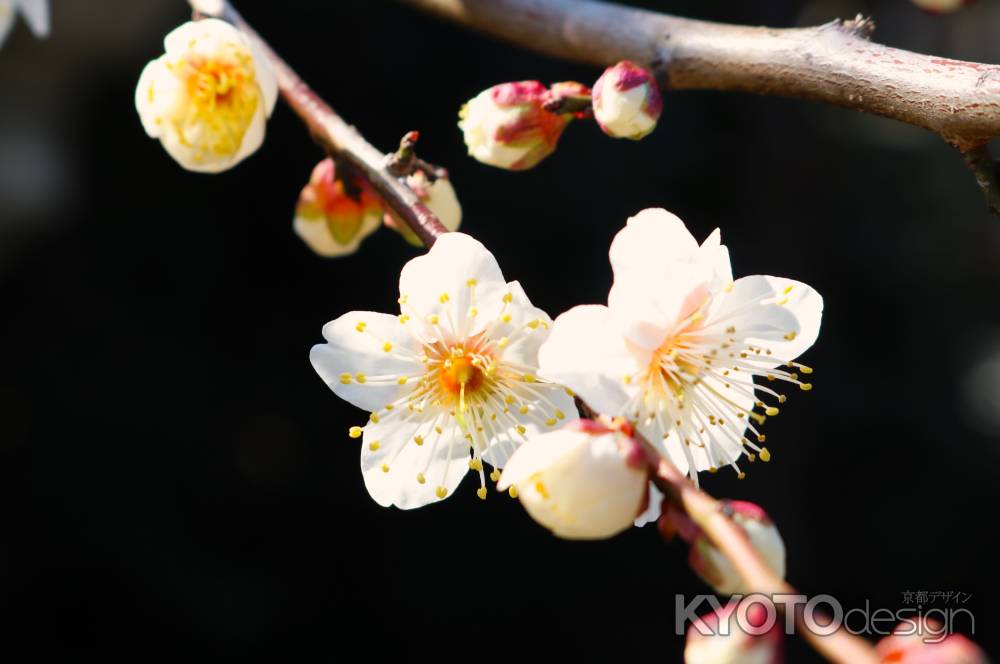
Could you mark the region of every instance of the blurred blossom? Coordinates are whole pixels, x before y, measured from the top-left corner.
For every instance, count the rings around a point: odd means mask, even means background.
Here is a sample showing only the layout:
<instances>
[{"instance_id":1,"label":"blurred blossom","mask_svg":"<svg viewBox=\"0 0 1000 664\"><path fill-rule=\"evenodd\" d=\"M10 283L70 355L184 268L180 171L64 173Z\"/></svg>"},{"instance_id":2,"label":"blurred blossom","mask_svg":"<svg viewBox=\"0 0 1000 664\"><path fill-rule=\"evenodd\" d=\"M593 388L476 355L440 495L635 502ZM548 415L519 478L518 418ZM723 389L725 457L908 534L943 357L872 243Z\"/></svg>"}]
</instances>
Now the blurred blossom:
<instances>
[{"instance_id":1,"label":"blurred blossom","mask_svg":"<svg viewBox=\"0 0 1000 664\"><path fill-rule=\"evenodd\" d=\"M150 62L143 71L136 89L135 102L143 126L150 137L159 139L166 150L182 167L193 171L214 173L230 168L257 150L263 142L266 124L277 98L277 82L270 64L256 49L248 38L228 23L214 18L186 23L168 34L164 41L165 54Z\"/></svg>"},{"instance_id":2,"label":"blurred blossom","mask_svg":"<svg viewBox=\"0 0 1000 664\"><path fill-rule=\"evenodd\" d=\"M554 152L562 132L573 117L570 113L552 113L542 106L551 99L548 89L538 81L523 81L499 84L484 91L461 107L459 123L469 154L482 163L510 170L530 169Z\"/></svg>"},{"instance_id":3,"label":"blurred blossom","mask_svg":"<svg viewBox=\"0 0 1000 664\"><path fill-rule=\"evenodd\" d=\"M609 248L614 280L607 305L578 306L556 318L550 340L539 351L543 374L568 386L600 413L627 418L651 444L697 482L697 472L731 466L741 479L744 475L738 464L741 456L770 460L762 428L766 418L776 416L787 397L779 391L783 384L807 391L813 386L805 380L813 370L795 361L818 337L823 307L822 297L807 284L789 279L758 275L733 280L728 252L717 229L700 246L679 218L663 209L648 209L631 218Z\"/></svg>"},{"instance_id":4,"label":"blurred blossom","mask_svg":"<svg viewBox=\"0 0 1000 664\"><path fill-rule=\"evenodd\" d=\"M782 660L782 635L779 624L762 604L752 599L744 599L740 604L730 603L717 610L702 616L688 628L684 653L684 664L780 664Z\"/></svg>"},{"instance_id":5,"label":"blurred blossom","mask_svg":"<svg viewBox=\"0 0 1000 664\"><path fill-rule=\"evenodd\" d=\"M570 539L601 539L611 537L631 527L644 504L648 482L648 469L637 442L621 431L607 428L596 422L580 420L569 424L559 430L533 437L513 454L501 476L498 489L514 487L518 498L532 517L559 537Z\"/></svg>"},{"instance_id":6,"label":"blurred blossom","mask_svg":"<svg viewBox=\"0 0 1000 664\"><path fill-rule=\"evenodd\" d=\"M322 331L327 343L314 346L309 357L315 370L339 397L371 413L366 424L349 428L350 438L362 438L361 467L368 493L381 505L412 509L450 496L470 469L479 475L478 497L487 498L485 462L499 470L524 441L577 415L573 400L563 388L537 377L537 349L548 335L551 319L532 305L518 282L506 282L493 255L478 241L462 233L445 233L435 243L428 253L408 261L400 276L400 313L396 316L365 311L350 312L327 324ZM501 475L494 469L489 478L496 482Z\"/></svg>"},{"instance_id":7,"label":"blurred blossom","mask_svg":"<svg viewBox=\"0 0 1000 664\"><path fill-rule=\"evenodd\" d=\"M629 61L622 61L605 70L593 87L593 105L594 117L603 131L611 137L639 140L653 131L661 114L663 104L656 80L649 71Z\"/></svg>"},{"instance_id":8,"label":"blurred blossom","mask_svg":"<svg viewBox=\"0 0 1000 664\"><path fill-rule=\"evenodd\" d=\"M37 124L29 119L4 114L0 122L0 200L2 204L0 211L0 232L29 221L33 224L42 218L57 219L66 211L74 194L74 180L69 171L71 164L63 143L43 124Z\"/></svg>"},{"instance_id":9,"label":"blurred blossom","mask_svg":"<svg viewBox=\"0 0 1000 664\"><path fill-rule=\"evenodd\" d=\"M351 191L347 191L343 180L336 177L334 161L328 158L318 163L313 171L309 182L301 191L295 213L293 227L297 235L317 254L329 257L348 255L356 251L363 239L379 228L383 212L380 201L368 183L361 179L350 179Z\"/></svg>"},{"instance_id":10,"label":"blurred blossom","mask_svg":"<svg viewBox=\"0 0 1000 664\"><path fill-rule=\"evenodd\" d=\"M455 231L460 227L462 218L462 210L454 188L446 175L437 177L432 182L423 171L418 170L406 177L406 183L420 198L427 207L449 231ZM384 219L386 225L401 234L407 242L420 248L423 244L410 228L395 212L388 211Z\"/></svg>"},{"instance_id":11,"label":"blurred blossom","mask_svg":"<svg viewBox=\"0 0 1000 664\"><path fill-rule=\"evenodd\" d=\"M942 14L955 12L972 3L972 0L912 0L913 4L923 11L934 14Z\"/></svg>"},{"instance_id":12,"label":"blurred blossom","mask_svg":"<svg viewBox=\"0 0 1000 664\"><path fill-rule=\"evenodd\" d=\"M877 652L882 662L897 664L990 664L990 660L976 644L960 634L947 634L940 623L926 618L903 621L894 631L893 634L881 640L877 645Z\"/></svg>"},{"instance_id":13,"label":"blurred blossom","mask_svg":"<svg viewBox=\"0 0 1000 664\"><path fill-rule=\"evenodd\" d=\"M1000 436L1000 336L990 337L990 342L985 345L977 356L975 363L961 376L960 393L963 406L973 425L989 435Z\"/></svg>"},{"instance_id":14,"label":"blurred blossom","mask_svg":"<svg viewBox=\"0 0 1000 664\"><path fill-rule=\"evenodd\" d=\"M16 12L21 15L33 33L38 37L47 37L50 29L49 22L49 13L48 0L0 0L0 46L2 46L13 26Z\"/></svg>"}]
</instances>

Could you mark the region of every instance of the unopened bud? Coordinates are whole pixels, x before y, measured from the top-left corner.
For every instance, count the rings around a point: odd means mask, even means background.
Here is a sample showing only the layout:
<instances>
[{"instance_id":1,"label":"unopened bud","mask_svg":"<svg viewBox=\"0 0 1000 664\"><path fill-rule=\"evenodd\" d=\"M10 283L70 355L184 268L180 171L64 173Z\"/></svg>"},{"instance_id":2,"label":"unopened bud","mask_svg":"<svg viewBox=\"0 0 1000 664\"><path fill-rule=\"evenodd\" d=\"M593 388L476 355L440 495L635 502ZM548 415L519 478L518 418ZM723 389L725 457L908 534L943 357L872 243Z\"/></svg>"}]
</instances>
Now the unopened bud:
<instances>
[{"instance_id":1,"label":"unopened bud","mask_svg":"<svg viewBox=\"0 0 1000 664\"><path fill-rule=\"evenodd\" d=\"M337 178L333 161L328 158L320 162L314 169L309 182L301 191L292 228L316 254L329 257L348 255L356 251L362 240L379 227L382 215L382 208L378 199L367 182L359 179L352 180L348 191L343 180Z\"/></svg>"},{"instance_id":2,"label":"unopened bud","mask_svg":"<svg viewBox=\"0 0 1000 664\"><path fill-rule=\"evenodd\" d=\"M745 531L752 545L770 569L779 577L784 578L785 570L785 549L783 541L777 529L764 510L755 504L743 501L732 501L726 504L733 521ZM705 534L699 529L691 541L689 560L692 569L721 595L728 595L749 592L733 564L723 553L719 551Z\"/></svg>"},{"instance_id":3,"label":"unopened bud","mask_svg":"<svg viewBox=\"0 0 1000 664\"><path fill-rule=\"evenodd\" d=\"M620 431L594 426L578 426L571 423L562 429L533 437L516 451L505 466L497 489L516 488L518 497L530 515L556 535L568 539L601 539L611 537L631 527L636 516L644 506L649 472L630 463L629 456L633 448L631 439Z\"/></svg>"},{"instance_id":4,"label":"unopened bud","mask_svg":"<svg viewBox=\"0 0 1000 664\"><path fill-rule=\"evenodd\" d=\"M662 100L655 80L650 72L629 61L622 61L604 71L593 87L593 105L594 117L603 131L611 137L639 140L654 130L662 110Z\"/></svg>"},{"instance_id":5,"label":"unopened bud","mask_svg":"<svg viewBox=\"0 0 1000 664\"><path fill-rule=\"evenodd\" d=\"M407 185L416 193L423 203L438 219L447 230L454 231L459 228L462 218L462 210L455 191L448 177L444 176L438 177L432 182L423 171L417 170L406 178ZM424 246L421 241L405 222L394 212L385 213L384 220L385 225L400 233L407 242L417 247Z\"/></svg>"},{"instance_id":6,"label":"unopened bud","mask_svg":"<svg viewBox=\"0 0 1000 664\"><path fill-rule=\"evenodd\" d=\"M698 619L699 623L693 624L688 628L684 656L684 664L779 664L782 660L782 639L781 630L777 628L779 621L773 605L766 606L756 599L748 597L739 604L731 603Z\"/></svg>"},{"instance_id":7,"label":"unopened bud","mask_svg":"<svg viewBox=\"0 0 1000 664\"><path fill-rule=\"evenodd\" d=\"M462 107L459 122L469 154L482 163L510 170L522 170L531 168L553 152L564 129L573 117L571 113L555 113L545 109L544 105L550 98L548 89L537 80L498 84L482 92Z\"/></svg>"}]
</instances>

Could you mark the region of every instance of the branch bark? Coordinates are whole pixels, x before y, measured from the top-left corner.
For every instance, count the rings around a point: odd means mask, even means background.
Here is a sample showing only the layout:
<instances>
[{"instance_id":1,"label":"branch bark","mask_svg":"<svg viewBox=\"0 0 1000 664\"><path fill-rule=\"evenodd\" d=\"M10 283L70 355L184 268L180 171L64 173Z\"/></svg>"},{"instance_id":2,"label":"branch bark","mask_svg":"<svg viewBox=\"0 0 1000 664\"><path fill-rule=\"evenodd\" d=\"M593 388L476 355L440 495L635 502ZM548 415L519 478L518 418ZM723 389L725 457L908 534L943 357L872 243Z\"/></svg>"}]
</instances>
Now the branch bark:
<instances>
[{"instance_id":1,"label":"branch bark","mask_svg":"<svg viewBox=\"0 0 1000 664\"><path fill-rule=\"evenodd\" d=\"M781 29L712 23L591 0L403 0L405 3L513 43L560 58L603 66L628 58L651 68L667 89L709 89L748 92L817 101L903 121L933 131L958 148L966 151L1000 134L1000 66L966 62L915 53L870 42L868 38L874 26L870 20L834 21L818 27Z\"/></svg>"},{"instance_id":2,"label":"branch bark","mask_svg":"<svg viewBox=\"0 0 1000 664\"><path fill-rule=\"evenodd\" d=\"M427 247L431 246L439 235L448 231L406 183L392 172L388 157L365 140L357 130L346 122L298 76L295 72L241 16L230 2L222 2L222 12L217 16L235 25L253 41L270 61L275 70L281 95L290 108L302 119L316 143L332 157L369 181L385 203L395 211ZM204 11L204 3L192 0L191 4L195 11Z\"/></svg>"},{"instance_id":3,"label":"branch bark","mask_svg":"<svg viewBox=\"0 0 1000 664\"><path fill-rule=\"evenodd\" d=\"M1000 136L1000 66L948 59L889 47L868 41L875 25L868 19L838 20L816 27L781 29L713 23L591 0L401 0L407 4L518 45L559 58L601 66L628 59L649 67L666 90L703 89L745 92L816 101L902 121L932 131L963 153L968 161L992 137ZM995 187L984 188L991 211L1000 217Z\"/></svg>"}]
</instances>

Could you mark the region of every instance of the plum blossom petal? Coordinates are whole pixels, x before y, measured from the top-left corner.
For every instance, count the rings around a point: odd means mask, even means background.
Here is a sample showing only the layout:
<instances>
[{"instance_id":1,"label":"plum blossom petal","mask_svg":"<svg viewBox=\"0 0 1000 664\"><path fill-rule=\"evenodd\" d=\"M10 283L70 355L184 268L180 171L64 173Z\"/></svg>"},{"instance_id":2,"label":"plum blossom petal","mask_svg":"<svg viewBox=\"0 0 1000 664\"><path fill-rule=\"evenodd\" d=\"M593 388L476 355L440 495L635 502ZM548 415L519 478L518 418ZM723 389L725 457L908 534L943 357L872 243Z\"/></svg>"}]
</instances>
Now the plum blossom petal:
<instances>
[{"instance_id":1,"label":"plum blossom petal","mask_svg":"<svg viewBox=\"0 0 1000 664\"><path fill-rule=\"evenodd\" d=\"M813 371L795 359L817 340L824 305L818 292L802 282L770 276L749 276L733 282L728 251L717 229L700 246L677 217L663 210L645 210L631 218L612 243L610 257L615 277L607 307L578 307L557 318L548 342L539 351L543 373L577 392L592 407L608 415L625 417L657 448L697 482L697 472L731 466L741 479L740 458L771 460L761 428L768 417L776 416L788 396L780 391L781 385L793 385L806 392L813 386L803 378Z\"/></svg>"},{"instance_id":2,"label":"plum blossom petal","mask_svg":"<svg viewBox=\"0 0 1000 664\"><path fill-rule=\"evenodd\" d=\"M506 283L495 259L480 243L467 236L453 232L439 238L428 254L409 261L400 276L399 316L351 311L323 328L327 343L315 346L310 356L314 367L335 393L356 406L372 411L366 424L349 428L349 436L363 439L361 463L366 486L377 503L411 509L449 496L470 469L480 476L479 498L487 498L485 462L500 469L527 437L552 429L577 414L574 403L565 388L539 377L537 351L552 327L549 317L531 304L518 282ZM488 475L495 482L501 475L497 469Z\"/></svg>"},{"instance_id":3,"label":"plum blossom petal","mask_svg":"<svg viewBox=\"0 0 1000 664\"><path fill-rule=\"evenodd\" d=\"M636 352L632 351L622 333L614 327L608 308L600 305L584 305L575 307L559 316L554 323L548 339L538 352L544 377L568 386L593 408L602 413L615 413L638 394L638 388L622 379L633 374L641 368L644 356L636 357Z\"/></svg>"}]
</instances>

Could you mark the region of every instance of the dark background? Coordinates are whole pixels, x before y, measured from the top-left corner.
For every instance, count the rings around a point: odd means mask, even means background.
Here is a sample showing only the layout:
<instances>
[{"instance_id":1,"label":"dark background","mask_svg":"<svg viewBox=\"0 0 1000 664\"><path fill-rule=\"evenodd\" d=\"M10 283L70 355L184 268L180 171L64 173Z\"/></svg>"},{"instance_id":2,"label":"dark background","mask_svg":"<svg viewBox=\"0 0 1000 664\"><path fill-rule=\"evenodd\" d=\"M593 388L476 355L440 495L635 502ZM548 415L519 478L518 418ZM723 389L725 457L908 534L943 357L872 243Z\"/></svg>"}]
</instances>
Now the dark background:
<instances>
[{"instance_id":1,"label":"dark background","mask_svg":"<svg viewBox=\"0 0 1000 664\"><path fill-rule=\"evenodd\" d=\"M684 642L673 634L673 595L706 591L686 567L684 546L665 544L647 527L598 544L558 541L531 521L516 502L496 496L481 504L469 483L443 504L411 512L381 509L367 496L358 467L358 444L344 434L362 415L325 388L307 361L323 323L351 309L394 310L398 269L416 252L386 229L369 238L356 255L336 261L315 257L291 232L292 207L319 154L292 113L279 103L262 150L236 169L214 177L184 172L142 130L131 101L140 69L162 52L161 37L189 16L182 1L54 0L52 38L36 42L21 23L0 51L0 480L5 495L0 553L5 661L35 661L52 654L98 654L107 660L210 656L223 661L318 662L397 654L438 660L551 655L588 659L604 653L679 662ZM376 145L388 150L407 129L421 130L421 155L448 167L465 209L464 228L492 248L504 270L553 316L576 304L604 301L610 280L607 244L629 215L651 205L678 212L699 239L720 225L738 275L769 273L806 280L827 299L823 333L804 361L816 367L813 393L795 396L767 432L774 461L756 465L742 484L725 473L705 479L712 494L759 501L775 516L789 551L789 579L807 593L831 593L851 606L902 608L902 591L961 591L972 594L979 642L1000 653L990 595L998 583L996 541L1000 438L1000 221L990 217L961 157L929 133L893 122L802 102L709 92L670 93L658 131L640 143L606 139L592 123L571 125L557 154L529 173L507 173L468 159L455 123L459 104L495 82L524 79L594 81L597 71L528 54L387 2L247 2L241 9L288 60ZM791 27L864 12L875 16L880 42L948 56L1000 62L1000 6L988 0L955 17L928 18L906 2L677 1L645 5L716 20ZM796 642L791 662L816 661Z\"/></svg>"}]
</instances>

